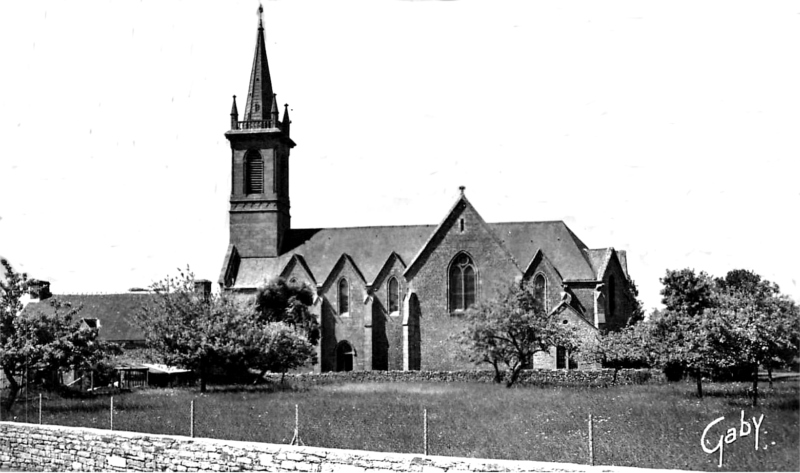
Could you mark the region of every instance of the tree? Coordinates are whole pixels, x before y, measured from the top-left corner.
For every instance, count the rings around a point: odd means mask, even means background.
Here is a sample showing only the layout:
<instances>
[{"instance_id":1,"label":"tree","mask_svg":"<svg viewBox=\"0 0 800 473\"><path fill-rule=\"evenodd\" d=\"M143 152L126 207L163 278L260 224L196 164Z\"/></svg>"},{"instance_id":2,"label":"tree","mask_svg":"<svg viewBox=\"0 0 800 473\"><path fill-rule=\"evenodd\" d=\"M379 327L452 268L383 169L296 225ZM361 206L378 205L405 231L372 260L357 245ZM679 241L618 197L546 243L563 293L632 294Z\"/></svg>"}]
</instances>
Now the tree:
<instances>
[{"instance_id":1,"label":"tree","mask_svg":"<svg viewBox=\"0 0 800 473\"><path fill-rule=\"evenodd\" d=\"M660 280L664 286L661 292L666 309L651 320L652 326L651 339L658 354L657 364L666 370L676 367L689 372L696 380L698 397L703 397L702 384L703 375L732 364L729 351L720 347L720 335L723 330L723 320L712 310L715 306L715 285L713 279L703 271L696 275L693 269L687 268L679 271L667 270L665 277Z\"/></svg>"},{"instance_id":2,"label":"tree","mask_svg":"<svg viewBox=\"0 0 800 473\"><path fill-rule=\"evenodd\" d=\"M659 280L664 286L661 292L662 296L662 302L668 311L684 314L691 317L699 316L707 309L714 306L714 282L709 275L702 271L696 275L693 269L687 268L680 270L667 270L665 277Z\"/></svg>"},{"instance_id":3,"label":"tree","mask_svg":"<svg viewBox=\"0 0 800 473\"><path fill-rule=\"evenodd\" d=\"M758 274L745 270L738 269L729 272L725 278L716 280L719 291L717 313L724 322L723 339L727 340L731 354L737 364L745 366L751 374L753 385L753 407L758 404L758 371L760 366L765 366L769 371L774 363L789 362L797 355L800 348L800 311L795 303L786 296L781 294L777 285L761 278Z\"/></svg>"},{"instance_id":4,"label":"tree","mask_svg":"<svg viewBox=\"0 0 800 473\"><path fill-rule=\"evenodd\" d=\"M281 382L283 382L285 374L288 370L299 368L307 364L314 364L318 361L312 346L319 344L320 336L319 322L309 310L314 301L314 290L306 284L288 282L283 278L276 278L259 288L256 294L254 306L257 317L261 323L278 324L284 325L291 329L281 328L274 333L276 338L269 347L270 354L259 367L262 371L257 381L268 371L282 373ZM301 333L303 338L298 337Z\"/></svg>"},{"instance_id":5,"label":"tree","mask_svg":"<svg viewBox=\"0 0 800 473\"><path fill-rule=\"evenodd\" d=\"M657 355L652 340L652 323L642 321L637 323L630 323L621 330L605 333L600 336L595 349L595 355L604 367L615 369L614 378L615 382L619 370L625 368L640 368L652 366L657 362Z\"/></svg>"},{"instance_id":6,"label":"tree","mask_svg":"<svg viewBox=\"0 0 800 473\"><path fill-rule=\"evenodd\" d=\"M624 285L626 290L628 297L631 302L631 312L628 321L628 325L636 324L644 320L645 316L645 312L641 302L638 297L639 293L638 288L633 279L628 279L629 284Z\"/></svg>"},{"instance_id":7,"label":"tree","mask_svg":"<svg viewBox=\"0 0 800 473\"><path fill-rule=\"evenodd\" d=\"M651 340L657 356L657 365L667 370L677 366L695 378L698 397L703 397L702 382L703 376L723 368L731 367L734 363L729 349L722 346L724 341L721 335L724 331L724 322L713 310L709 309L699 316L691 316L686 312L666 310L651 321L652 325Z\"/></svg>"},{"instance_id":8,"label":"tree","mask_svg":"<svg viewBox=\"0 0 800 473\"><path fill-rule=\"evenodd\" d=\"M310 313L309 308L314 303L314 290L306 284L289 283L283 278L276 278L258 289L255 299L255 310L260 320L265 322L282 323L298 329L304 332L308 340L313 346L319 342L320 335L319 324L314 315Z\"/></svg>"},{"instance_id":9,"label":"tree","mask_svg":"<svg viewBox=\"0 0 800 473\"><path fill-rule=\"evenodd\" d=\"M98 338L98 330L81 323L79 307L73 307L54 298L49 301L49 309L34 308L24 311L20 298L26 293L27 275L17 273L7 260L0 260L5 273L5 281L0 280L0 366L9 384L8 394L3 398L2 409L7 412L11 409L21 389L20 379L31 373L70 368L76 369L89 368L117 349L115 345L101 342Z\"/></svg>"},{"instance_id":10,"label":"tree","mask_svg":"<svg viewBox=\"0 0 800 473\"><path fill-rule=\"evenodd\" d=\"M288 310L283 313L285 322L271 318L254 309L253 303L241 303L225 295L210 295L206 297L194 291L194 275L187 269L176 277L163 280L152 285L153 296L149 304L144 305L136 316L137 323L144 331L147 344L162 362L194 371L199 376L201 392L206 392L208 376L215 370L226 369L246 370L251 368L272 369L284 372L314 361L313 345L309 341L306 332L291 324L295 323L305 328L300 319L300 298L289 298Z\"/></svg>"},{"instance_id":11,"label":"tree","mask_svg":"<svg viewBox=\"0 0 800 473\"><path fill-rule=\"evenodd\" d=\"M482 302L467 310L464 319L466 326L457 336L462 351L459 356L477 364L489 363L495 371L495 382L500 382L505 376L507 388L514 384L523 368L531 362L536 352L548 352L551 347L560 346L574 352L578 350L578 339L572 328L558 322L555 317L547 314L543 307L543 302L536 299L533 283L528 281L510 285L507 290L493 300ZM505 372L506 367L511 373Z\"/></svg>"}]
</instances>

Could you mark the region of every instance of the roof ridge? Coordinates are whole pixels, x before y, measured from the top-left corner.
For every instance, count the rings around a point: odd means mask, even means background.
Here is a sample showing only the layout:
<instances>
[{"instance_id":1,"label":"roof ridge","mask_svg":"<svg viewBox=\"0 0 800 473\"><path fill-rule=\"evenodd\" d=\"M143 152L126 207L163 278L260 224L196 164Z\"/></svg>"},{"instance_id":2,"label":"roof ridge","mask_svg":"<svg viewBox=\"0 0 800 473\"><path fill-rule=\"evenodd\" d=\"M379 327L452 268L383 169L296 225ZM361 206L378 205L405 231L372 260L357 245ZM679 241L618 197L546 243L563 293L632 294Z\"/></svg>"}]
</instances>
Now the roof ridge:
<instances>
[{"instance_id":1,"label":"roof ridge","mask_svg":"<svg viewBox=\"0 0 800 473\"><path fill-rule=\"evenodd\" d=\"M421 227L436 226L436 224L414 224L412 225L379 225L359 226L337 227L327 227L305 228L291 228L291 231L316 230L328 230L351 229L360 229L383 228L402 228Z\"/></svg>"},{"instance_id":2,"label":"roof ridge","mask_svg":"<svg viewBox=\"0 0 800 473\"><path fill-rule=\"evenodd\" d=\"M486 223L490 225L497 224L516 224L539 223L560 223L565 224L564 220L543 220L539 221L513 221L491 222Z\"/></svg>"}]
</instances>

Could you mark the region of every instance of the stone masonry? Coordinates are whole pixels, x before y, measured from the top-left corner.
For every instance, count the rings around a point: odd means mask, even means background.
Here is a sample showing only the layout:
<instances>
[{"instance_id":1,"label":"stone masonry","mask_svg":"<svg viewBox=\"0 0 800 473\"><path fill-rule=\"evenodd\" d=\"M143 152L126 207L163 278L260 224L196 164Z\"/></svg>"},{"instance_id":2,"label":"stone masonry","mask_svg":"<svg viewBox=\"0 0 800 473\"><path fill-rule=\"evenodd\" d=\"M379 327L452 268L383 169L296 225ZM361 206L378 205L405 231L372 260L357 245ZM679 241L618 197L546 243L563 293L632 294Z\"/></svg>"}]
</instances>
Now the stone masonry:
<instances>
[{"instance_id":1,"label":"stone masonry","mask_svg":"<svg viewBox=\"0 0 800 473\"><path fill-rule=\"evenodd\" d=\"M577 473L626 472L647 471L642 469L618 467L603 467L574 464L524 461L493 460L331 449L172 436L68 427L0 422L0 469L36 471L241 471L378 473L388 473L400 471L428 473L469 472L542 472Z\"/></svg>"}]
</instances>

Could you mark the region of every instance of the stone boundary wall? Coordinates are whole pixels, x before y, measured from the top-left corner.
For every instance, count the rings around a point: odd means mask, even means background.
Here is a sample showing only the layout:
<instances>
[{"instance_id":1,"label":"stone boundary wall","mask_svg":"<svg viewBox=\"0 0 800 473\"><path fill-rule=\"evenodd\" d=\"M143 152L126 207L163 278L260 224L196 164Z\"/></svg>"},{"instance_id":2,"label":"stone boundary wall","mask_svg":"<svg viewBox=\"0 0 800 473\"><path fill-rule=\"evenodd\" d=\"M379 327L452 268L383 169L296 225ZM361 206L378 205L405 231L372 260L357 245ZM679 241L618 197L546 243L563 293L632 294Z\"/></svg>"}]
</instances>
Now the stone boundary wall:
<instances>
[{"instance_id":1,"label":"stone boundary wall","mask_svg":"<svg viewBox=\"0 0 800 473\"><path fill-rule=\"evenodd\" d=\"M615 378L615 369L581 370L555 370L535 369L522 371L517 381L521 386L588 386L603 387L615 385L624 385L658 383L666 382L665 376L660 370L642 369L626 369L618 370ZM465 370L461 371L362 371L297 374L287 374L286 378L295 382L313 384L324 384L332 382L473 382L493 383L495 373L490 370ZM274 380L279 380L281 376L277 374L267 375Z\"/></svg>"},{"instance_id":2,"label":"stone boundary wall","mask_svg":"<svg viewBox=\"0 0 800 473\"><path fill-rule=\"evenodd\" d=\"M374 473L410 472L437 473L486 471L491 472L601 473L606 472L639 472L652 470L624 467L604 467L574 464L524 461L494 460L332 449L173 436L69 427L0 422L0 468L7 470L52 471L252 471Z\"/></svg>"}]
</instances>

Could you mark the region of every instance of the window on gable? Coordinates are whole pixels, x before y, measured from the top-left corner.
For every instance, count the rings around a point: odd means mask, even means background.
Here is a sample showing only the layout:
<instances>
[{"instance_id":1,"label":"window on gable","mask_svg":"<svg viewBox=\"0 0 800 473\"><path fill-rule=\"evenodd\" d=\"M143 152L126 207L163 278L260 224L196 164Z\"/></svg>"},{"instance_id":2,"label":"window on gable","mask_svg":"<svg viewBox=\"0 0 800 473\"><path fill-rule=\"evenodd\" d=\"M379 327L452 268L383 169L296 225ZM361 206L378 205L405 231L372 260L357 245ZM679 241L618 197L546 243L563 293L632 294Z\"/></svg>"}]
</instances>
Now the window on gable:
<instances>
[{"instance_id":1,"label":"window on gable","mask_svg":"<svg viewBox=\"0 0 800 473\"><path fill-rule=\"evenodd\" d=\"M348 314L349 310L349 285L346 279L343 278L339 280L338 287L338 303L339 315L343 316Z\"/></svg>"},{"instance_id":2,"label":"window on gable","mask_svg":"<svg viewBox=\"0 0 800 473\"><path fill-rule=\"evenodd\" d=\"M387 288L388 292L388 303L389 313L393 314L399 311L399 301L400 297L399 292L399 284L396 277L392 277L389 281Z\"/></svg>"},{"instance_id":3,"label":"window on gable","mask_svg":"<svg viewBox=\"0 0 800 473\"><path fill-rule=\"evenodd\" d=\"M263 170L264 172L263 160L261 156L258 152L252 151L247 154L245 161L245 194L258 194L263 193Z\"/></svg>"},{"instance_id":4,"label":"window on gable","mask_svg":"<svg viewBox=\"0 0 800 473\"><path fill-rule=\"evenodd\" d=\"M542 307L546 312L547 308L547 295L546 290L547 286L546 281L544 274L540 273L534 277L534 298L542 304Z\"/></svg>"},{"instance_id":5,"label":"window on gable","mask_svg":"<svg viewBox=\"0 0 800 473\"><path fill-rule=\"evenodd\" d=\"M473 261L469 255L462 253L456 257L449 270L449 283L448 287L449 295L449 305L451 313L463 311L474 305L476 300L477 286L477 273Z\"/></svg>"}]
</instances>

